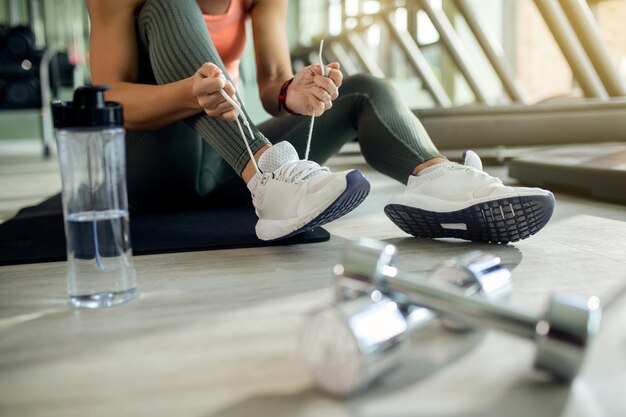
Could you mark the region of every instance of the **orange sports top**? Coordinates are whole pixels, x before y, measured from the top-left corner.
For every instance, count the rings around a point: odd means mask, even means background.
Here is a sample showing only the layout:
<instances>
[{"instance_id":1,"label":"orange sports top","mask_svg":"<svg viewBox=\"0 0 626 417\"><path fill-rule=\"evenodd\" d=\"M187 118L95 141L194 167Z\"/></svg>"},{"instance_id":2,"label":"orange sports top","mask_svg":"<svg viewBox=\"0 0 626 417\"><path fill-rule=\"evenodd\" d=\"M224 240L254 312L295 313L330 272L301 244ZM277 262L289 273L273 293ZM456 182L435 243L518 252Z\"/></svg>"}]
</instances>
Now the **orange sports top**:
<instances>
[{"instance_id":1,"label":"orange sports top","mask_svg":"<svg viewBox=\"0 0 626 417\"><path fill-rule=\"evenodd\" d=\"M230 4L226 13L219 15L203 15L211 38L216 49L223 62L228 73L236 87L239 80L239 66L244 48L246 39L245 28L245 22L248 16L245 7L245 0L231 0Z\"/></svg>"}]
</instances>

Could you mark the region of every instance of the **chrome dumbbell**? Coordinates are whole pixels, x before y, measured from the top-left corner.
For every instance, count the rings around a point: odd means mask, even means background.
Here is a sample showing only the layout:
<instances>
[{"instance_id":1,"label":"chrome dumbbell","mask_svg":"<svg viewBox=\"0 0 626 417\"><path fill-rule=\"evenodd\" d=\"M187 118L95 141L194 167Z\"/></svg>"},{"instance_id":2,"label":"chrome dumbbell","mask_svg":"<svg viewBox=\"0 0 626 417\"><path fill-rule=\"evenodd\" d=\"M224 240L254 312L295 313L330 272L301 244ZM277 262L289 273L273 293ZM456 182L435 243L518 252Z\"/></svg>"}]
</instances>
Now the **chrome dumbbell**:
<instances>
[{"instance_id":1,"label":"chrome dumbbell","mask_svg":"<svg viewBox=\"0 0 626 417\"><path fill-rule=\"evenodd\" d=\"M302 352L315 384L324 391L336 396L346 396L364 388L371 382L391 369L401 361L402 355L410 343L410 334L430 326L437 321L437 316L430 310L413 304L400 293L392 293L393 301L361 276L374 277L378 280L397 273L393 263L396 253L395 247L380 242L362 240L358 246L350 246L344 252L341 263L334 268L337 279L337 304L312 316L305 325L301 340ZM477 296L492 300L504 300L508 298L511 288L509 271L501 265L498 257L478 252L473 252L440 265L430 276L432 280L443 282L462 296Z\"/></svg>"},{"instance_id":2,"label":"chrome dumbbell","mask_svg":"<svg viewBox=\"0 0 626 417\"><path fill-rule=\"evenodd\" d=\"M599 298L568 294L553 294L545 311L538 315L494 301L488 301L475 297L464 297L449 289L426 281L400 277L393 269L382 270L368 275L361 272L353 273L350 269L353 262L361 257L363 252L371 250L372 243L350 245L344 255L343 275L349 286L374 287L391 299L424 307L464 325L497 329L532 340L537 345L535 368L549 372L558 380L569 381L575 378L582 364L588 342L600 326L601 312ZM379 251L388 251L387 245L381 242L379 246Z\"/></svg>"}]
</instances>

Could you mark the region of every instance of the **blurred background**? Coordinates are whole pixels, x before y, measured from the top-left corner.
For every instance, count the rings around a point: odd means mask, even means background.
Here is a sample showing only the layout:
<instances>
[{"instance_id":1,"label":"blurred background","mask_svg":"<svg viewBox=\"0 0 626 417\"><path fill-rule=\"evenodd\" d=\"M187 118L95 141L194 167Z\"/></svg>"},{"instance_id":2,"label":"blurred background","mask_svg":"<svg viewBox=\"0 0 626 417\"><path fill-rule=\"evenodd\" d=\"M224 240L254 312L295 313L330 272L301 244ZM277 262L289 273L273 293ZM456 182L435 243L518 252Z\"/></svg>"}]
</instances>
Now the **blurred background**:
<instances>
[{"instance_id":1,"label":"blurred background","mask_svg":"<svg viewBox=\"0 0 626 417\"><path fill-rule=\"evenodd\" d=\"M501 104L511 101L536 103L557 98L585 96L566 56L553 33L562 31L550 17L552 4L558 6L559 2L546 0L440 0L418 1L372 0L291 0L288 27L295 68L303 64L309 52L316 51L320 38L336 39L326 47L328 59L339 60L347 73L369 72L392 80L412 108L432 108L443 104L433 99L403 41L414 40L412 47L420 52L453 106L475 103ZM37 130L37 110L41 104L40 67L45 50L48 55L52 97L63 97L75 87L89 82L89 21L84 0L0 0L0 140L39 137L43 132ZM599 30L599 37L617 76L625 83L626 74L626 0L606 0L587 2ZM467 22L467 12L471 15L501 59L505 72L510 73L518 95L511 98ZM245 93L257 121L267 117L258 106L254 84L254 55L249 41L242 69L245 82ZM559 3L581 3L576 0Z\"/></svg>"},{"instance_id":2,"label":"blurred background","mask_svg":"<svg viewBox=\"0 0 626 417\"><path fill-rule=\"evenodd\" d=\"M325 61L339 60L345 75L364 72L389 79L422 120L441 148L533 146L538 145L623 141L626 88L626 1L539 0L291 0L287 27L295 69L315 61L320 39L325 39ZM10 146L43 147L42 153L49 153L53 143L46 105L53 98L67 99L75 87L89 82L89 21L84 0L0 0L0 152ZM242 64L242 93L255 121L267 118L257 98L253 50L250 38ZM567 120L584 120L586 128L574 124L567 128Z\"/></svg>"}]
</instances>

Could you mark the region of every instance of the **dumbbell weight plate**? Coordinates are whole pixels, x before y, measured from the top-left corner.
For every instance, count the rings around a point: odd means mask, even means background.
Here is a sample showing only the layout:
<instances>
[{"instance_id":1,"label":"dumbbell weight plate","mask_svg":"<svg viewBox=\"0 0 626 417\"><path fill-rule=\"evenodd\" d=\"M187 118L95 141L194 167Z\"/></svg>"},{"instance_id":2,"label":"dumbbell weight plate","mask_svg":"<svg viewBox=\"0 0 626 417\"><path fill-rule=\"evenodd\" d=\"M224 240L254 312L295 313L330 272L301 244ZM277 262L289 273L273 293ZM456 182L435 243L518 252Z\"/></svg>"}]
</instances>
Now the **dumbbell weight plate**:
<instances>
[{"instance_id":1,"label":"dumbbell weight plate","mask_svg":"<svg viewBox=\"0 0 626 417\"><path fill-rule=\"evenodd\" d=\"M352 394L367 386L373 380L383 375L397 364L399 356L408 346L409 329L433 322L433 315L429 311L420 308L421 314L406 314L396 303L384 296L375 301L368 297L363 296L358 298L345 301L334 307L328 308L312 316L307 322L300 338L301 352L316 386L329 394L341 397Z\"/></svg>"},{"instance_id":2,"label":"dumbbell weight plate","mask_svg":"<svg viewBox=\"0 0 626 417\"><path fill-rule=\"evenodd\" d=\"M537 351L535 362L535 369L547 371L561 381L571 381L576 377L584 361L587 346L598 331L600 326L601 316L600 300L596 297L589 297L572 294L553 294L551 298L543 320L536 325Z\"/></svg>"},{"instance_id":3,"label":"dumbbell weight plate","mask_svg":"<svg viewBox=\"0 0 626 417\"><path fill-rule=\"evenodd\" d=\"M373 380L392 368L398 362L397 357L408 345L407 340L412 330L437 322L435 315L429 310L402 302L402 294L394 294L392 300L384 296L368 280L381 281L386 277L397 274L397 270L392 266L396 252L395 247L381 242L362 239L358 244L349 244L344 251L341 263L333 269L337 280L337 305L315 315L306 323L301 340L303 355L317 386L332 395L343 396L350 394L366 386ZM510 291L510 275L507 270L499 265L499 259L489 255L475 252L445 264L450 269L441 268L433 278L444 286L454 288L468 296L483 295L482 287L498 297L507 296ZM420 280L425 278L416 276Z\"/></svg>"}]
</instances>

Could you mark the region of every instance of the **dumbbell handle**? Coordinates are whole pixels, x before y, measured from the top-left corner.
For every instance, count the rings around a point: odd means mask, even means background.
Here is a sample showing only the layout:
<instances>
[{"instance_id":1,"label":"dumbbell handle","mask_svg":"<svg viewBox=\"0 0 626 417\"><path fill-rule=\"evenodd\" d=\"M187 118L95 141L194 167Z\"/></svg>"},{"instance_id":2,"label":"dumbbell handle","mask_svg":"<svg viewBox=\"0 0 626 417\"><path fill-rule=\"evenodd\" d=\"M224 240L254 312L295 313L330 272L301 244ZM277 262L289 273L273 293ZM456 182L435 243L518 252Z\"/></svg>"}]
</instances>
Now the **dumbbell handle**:
<instances>
[{"instance_id":1,"label":"dumbbell handle","mask_svg":"<svg viewBox=\"0 0 626 417\"><path fill-rule=\"evenodd\" d=\"M533 314L497 301L498 288L508 288L505 281L510 278L509 273L501 275L491 267L500 264L475 256L455 261L456 269L466 269L484 293L493 295L488 301L479 297L468 297L472 290L469 286L464 294L413 276L399 274L392 262L396 247L379 242L363 240L346 248L343 258L343 262L335 267L335 274L339 277L342 290L339 294L366 293L376 290L398 304L405 306L411 305L422 307L454 323L474 327L493 328L534 341L537 349L535 368L550 372L557 379L569 381L575 378L582 364L588 342L599 329L601 314L600 300L596 297L588 297L572 294L552 294L546 310L539 314ZM463 277L447 276L447 282L454 278L462 287Z\"/></svg>"},{"instance_id":2,"label":"dumbbell handle","mask_svg":"<svg viewBox=\"0 0 626 417\"><path fill-rule=\"evenodd\" d=\"M394 294L401 293L412 303L423 307L472 327L485 327L494 328L526 338L535 339L537 325L541 322L540 318L525 311L491 301L486 301L478 297L469 297L458 294L441 286L434 285L424 280L408 280L396 277L388 277L381 280L379 289L393 300Z\"/></svg>"}]
</instances>

